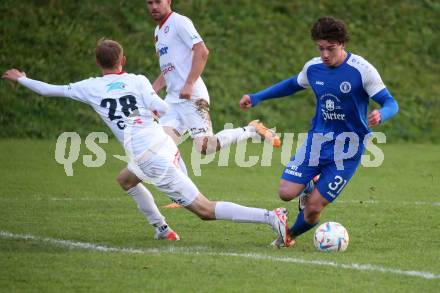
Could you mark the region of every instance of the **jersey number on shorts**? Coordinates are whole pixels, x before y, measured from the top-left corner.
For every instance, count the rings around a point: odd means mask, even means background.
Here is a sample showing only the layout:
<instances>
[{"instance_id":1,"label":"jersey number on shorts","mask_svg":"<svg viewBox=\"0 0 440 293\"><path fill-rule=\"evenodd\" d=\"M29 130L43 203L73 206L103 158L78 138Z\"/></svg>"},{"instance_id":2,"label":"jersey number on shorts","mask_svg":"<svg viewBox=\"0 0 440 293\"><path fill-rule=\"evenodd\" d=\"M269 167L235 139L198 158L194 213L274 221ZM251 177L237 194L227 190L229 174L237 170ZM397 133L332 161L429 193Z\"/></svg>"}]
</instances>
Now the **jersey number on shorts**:
<instances>
[{"instance_id":1,"label":"jersey number on shorts","mask_svg":"<svg viewBox=\"0 0 440 293\"><path fill-rule=\"evenodd\" d=\"M335 181L328 184L329 189L333 191L337 191L335 192L338 193L344 188L347 183L347 180L345 180L340 176L335 176Z\"/></svg>"},{"instance_id":2,"label":"jersey number on shorts","mask_svg":"<svg viewBox=\"0 0 440 293\"><path fill-rule=\"evenodd\" d=\"M139 109L136 105L136 98L131 95L128 95L121 97L118 99L119 103L121 106L121 110L127 118L134 110ZM100 105L105 108L109 108L108 117L111 121L112 121L124 118L120 115L115 115L117 107L117 99L107 98L102 100ZM125 128L126 126L123 121L124 120L120 120L116 122L117 125L121 130Z\"/></svg>"}]
</instances>

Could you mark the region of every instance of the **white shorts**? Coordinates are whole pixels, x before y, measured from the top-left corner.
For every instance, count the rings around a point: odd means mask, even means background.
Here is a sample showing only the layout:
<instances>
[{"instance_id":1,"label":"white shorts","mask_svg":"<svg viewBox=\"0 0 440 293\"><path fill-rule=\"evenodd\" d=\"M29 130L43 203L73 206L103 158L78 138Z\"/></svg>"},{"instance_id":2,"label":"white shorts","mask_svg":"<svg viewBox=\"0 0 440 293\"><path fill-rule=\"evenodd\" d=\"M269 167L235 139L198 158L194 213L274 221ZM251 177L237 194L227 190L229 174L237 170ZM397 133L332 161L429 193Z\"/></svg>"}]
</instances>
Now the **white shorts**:
<instances>
[{"instance_id":1,"label":"white shorts","mask_svg":"<svg viewBox=\"0 0 440 293\"><path fill-rule=\"evenodd\" d=\"M177 152L169 149L163 148L164 151L157 154L153 157L140 163L130 162L127 167L129 171L135 174L140 179L148 183L155 185L158 190L163 192L174 202L182 206L188 206L195 200L199 193L198 189L188 176L180 170L179 166L180 154L176 147Z\"/></svg>"},{"instance_id":2,"label":"white shorts","mask_svg":"<svg viewBox=\"0 0 440 293\"><path fill-rule=\"evenodd\" d=\"M169 103L169 109L167 113L160 118L160 125L171 127L178 131L181 136L187 129L189 131L192 138L208 136L213 136L212 123L209 114L209 105L207 101L203 99L199 99L195 100L185 100L179 103Z\"/></svg>"}]
</instances>

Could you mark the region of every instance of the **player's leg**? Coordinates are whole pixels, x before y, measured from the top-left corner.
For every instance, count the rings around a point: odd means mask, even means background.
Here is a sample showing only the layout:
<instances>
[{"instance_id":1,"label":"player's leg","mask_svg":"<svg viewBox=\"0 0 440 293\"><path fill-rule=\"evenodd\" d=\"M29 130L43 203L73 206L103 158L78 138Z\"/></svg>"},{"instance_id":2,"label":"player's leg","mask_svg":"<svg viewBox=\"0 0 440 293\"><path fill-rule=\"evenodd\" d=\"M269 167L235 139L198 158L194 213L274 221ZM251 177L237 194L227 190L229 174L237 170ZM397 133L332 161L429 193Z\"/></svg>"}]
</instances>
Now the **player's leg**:
<instances>
[{"instance_id":1,"label":"player's leg","mask_svg":"<svg viewBox=\"0 0 440 293\"><path fill-rule=\"evenodd\" d=\"M182 103L181 116L194 141L194 144L196 151L204 155L213 153L232 144L255 137L262 137L270 141L274 146L279 147L281 144L279 137L272 131L267 128L257 120L253 121L247 126L223 130L214 135L212 131L212 124L209 112L209 104L203 99L193 101L192 100Z\"/></svg>"},{"instance_id":2,"label":"player's leg","mask_svg":"<svg viewBox=\"0 0 440 293\"><path fill-rule=\"evenodd\" d=\"M176 145L179 145L181 142L182 136L187 130L181 118L180 114L182 105L174 103L169 103L169 111L165 115L160 118L160 123L163 127L164 131L170 136ZM179 168L186 174L188 175L186 165L182 157L180 155L179 164Z\"/></svg>"},{"instance_id":3,"label":"player's leg","mask_svg":"<svg viewBox=\"0 0 440 293\"><path fill-rule=\"evenodd\" d=\"M319 166L309 166L309 160L305 159L300 162L295 159L296 154L286 166L282 174L279 185L278 190L279 197L284 201L290 201L295 198L305 193L310 193L313 189L314 185L313 178L319 174L320 170Z\"/></svg>"},{"instance_id":4,"label":"player's leg","mask_svg":"<svg viewBox=\"0 0 440 293\"><path fill-rule=\"evenodd\" d=\"M288 163L283 171L279 185L278 190L279 197L284 201L290 201L305 192L310 192L312 188L311 180L320 173L320 168L317 166L309 166L310 158L309 138L307 139L297 151Z\"/></svg>"},{"instance_id":5,"label":"player's leg","mask_svg":"<svg viewBox=\"0 0 440 293\"><path fill-rule=\"evenodd\" d=\"M154 183L157 189L165 193L175 202L186 208L204 220L229 220L237 222L264 223L270 225L279 235L283 239L287 240L287 211L282 208L277 209L273 211L257 208L251 208L228 202L212 202L200 193L198 189L188 176L181 172L173 163L172 158L176 155L168 154L159 154L150 160L139 164L140 169L144 172L144 178Z\"/></svg>"},{"instance_id":6,"label":"player's leg","mask_svg":"<svg viewBox=\"0 0 440 293\"><path fill-rule=\"evenodd\" d=\"M321 167L321 173L316 183L315 187L309 196L304 210L301 210L298 215L294 224L289 229L289 234L293 240L289 246L293 245L294 241L297 237L311 229L318 224L323 210L326 206L337 198L350 180L354 174L360 162L361 156L360 158L347 160L344 163L344 169L339 170L334 163L328 164Z\"/></svg>"},{"instance_id":7,"label":"player's leg","mask_svg":"<svg viewBox=\"0 0 440 293\"><path fill-rule=\"evenodd\" d=\"M305 189L308 185L310 183L299 183L290 181L285 179L281 179L279 184L278 191L279 197L284 201L290 201L300 195Z\"/></svg>"},{"instance_id":8,"label":"player's leg","mask_svg":"<svg viewBox=\"0 0 440 293\"><path fill-rule=\"evenodd\" d=\"M308 200L309 196L312 192L313 191L316 184L319 179L320 175L318 174L308 183L298 197L298 209L299 211L304 210Z\"/></svg>"},{"instance_id":9,"label":"player's leg","mask_svg":"<svg viewBox=\"0 0 440 293\"><path fill-rule=\"evenodd\" d=\"M209 136L205 135L201 136L200 134L193 137L196 150L200 153L204 155L211 154L220 150L221 149L233 144L246 140L250 138L259 137L269 137L269 133L271 138L269 139L274 146L278 147L281 145L281 141L277 135L272 131L266 128L262 123L258 122L262 126L258 129L266 129L266 131L257 132L255 126L251 125L246 126L232 129L225 129L219 132L214 135ZM266 136L262 134L264 132Z\"/></svg>"},{"instance_id":10,"label":"player's leg","mask_svg":"<svg viewBox=\"0 0 440 293\"><path fill-rule=\"evenodd\" d=\"M309 156L306 152L306 144L304 144L292 158L291 160L286 166L282 174L278 189L279 197L285 201L290 201L295 198L306 192L310 192L313 177L320 173L320 166L309 166ZM278 238L273 241L272 245L279 247L284 246L282 239ZM293 245L294 240L290 240L287 246ZM297 222L304 218L299 215L296 221ZM302 221L301 223L305 225Z\"/></svg>"},{"instance_id":11,"label":"player's leg","mask_svg":"<svg viewBox=\"0 0 440 293\"><path fill-rule=\"evenodd\" d=\"M249 125L232 129L225 129L214 135L217 140L217 149L224 148L230 145L246 140L250 138L260 137L264 139L270 143L275 147L281 147L281 141L277 134L272 130L265 127L262 123L257 120L255 120L251 122L250 121Z\"/></svg>"},{"instance_id":12,"label":"player's leg","mask_svg":"<svg viewBox=\"0 0 440 293\"><path fill-rule=\"evenodd\" d=\"M118 174L117 181L127 194L131 196L136 203L139 210L147 220L156 230L155 239L179 240L179 236L171 228L166 222L164 216L160 212L150 191L142 184L140 179L132 172L127 168L125 168Z\"/></svg>"},{"instance_id":13,"label":"player's leg","mask_svg":"<svg viewBox=\"0 0 440 293\"><path fill-rule=\"evenodd\" d=\"M164 131L171 137L176 144L177 146L180 142L181 136L179 132L174 128L169 126L163 126Z\"/></svg>"},{"instance_id":14,"label":"player's leg","mask_svg":"<svg viewBox=\"0 0 440 293\"><path fill-rule=\"evenodd\" d=\"M307 204L304 210L299 211L296 219L294 224L289 228L289 236L291 237L291 241L288 246L293 246L294 242L297 237L315 227L319 222L322 210L327 206L330 202L322 196L317 188L314 189L308 196Z\"/></svg>"},{"instance_id":15,"label":"player's leg","mask_svg":"<svg viewBox=\"0 0 440 293\"><path fill-rule=\"evenodd\" d=\"M235 203L219 201L217 202L211 201L202 194L200 192L198 195L189 205L185 206L186 208L198 216L203 220L225 220L242 223L255 223L268 224L276 233L286 246L288 241L287 234L287 210L284 208L278 208L272 211L266 210L266 209L243 206Z\"/></svg>"}]
</instances>

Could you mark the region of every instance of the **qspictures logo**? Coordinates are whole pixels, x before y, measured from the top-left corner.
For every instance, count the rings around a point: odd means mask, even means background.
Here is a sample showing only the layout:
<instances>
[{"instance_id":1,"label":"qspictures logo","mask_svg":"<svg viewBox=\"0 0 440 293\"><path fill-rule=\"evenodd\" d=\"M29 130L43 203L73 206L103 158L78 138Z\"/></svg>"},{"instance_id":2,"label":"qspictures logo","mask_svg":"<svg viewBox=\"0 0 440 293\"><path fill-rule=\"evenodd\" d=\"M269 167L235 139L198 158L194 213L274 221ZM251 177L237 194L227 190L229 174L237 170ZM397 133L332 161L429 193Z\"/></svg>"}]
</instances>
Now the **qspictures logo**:
<instances>
[{"instance_id":1,"label":"qspictures logo","mask_svg":"<svg viewBox=\"0 0 440 293\"><path fill-rule=\"evenodd\" d=\"M219 167L226 167L231 166L231 162L240 168L248 168L256 166L267 167L280 164L286 166L291 162L292 154L296 153L296 163L301 164L305 158L298 155L304 147L309 133L278 133L283 141L281 149L275 151L281 154L274 157L275 148L269 143L264 143L262 150L259 154L255 154L255 148L252 152L248 150L249 141L245 140L238 143L234 148L226 147L215 153L202 156L193 143L190 161L194 176L202 176L202 165L215 164ZM334 148L334 162L339 171L344 168L344 161L352 158L358 154L359 147L363 146L366 150L361 159L361 165L365 167L380 167L384 160L384 154L379 145L386 143L386 135L381 132L372 132L362 140L356 133L347 132L336 135L331 133L324 134L318 133L313 134L310 148L313 153L310 160L305 163L315 167L319 161L322 145L328 141L335 141ZM80 160L84 166L94 168L105 166L107 158L107 153L100 145L108 143L108 135L104 132L93 132L86 136L83 143L79 134L75 132L64 132L57 138L55 153L56 162L63 165L66 175L70 177L74 175L73 165ZM128 154L111 154L115 158L127 162L131 161ZM254 138L251 143L256 144L263 143L262 139ZM224 129L233 129L233 123L226 123ZM80 149L85 147L87 154L80 156ZM184 135L181 143L189 139L190 135ZM293 175L300 176L296 170L292 169Z\"/></svg>"}]
</instances>

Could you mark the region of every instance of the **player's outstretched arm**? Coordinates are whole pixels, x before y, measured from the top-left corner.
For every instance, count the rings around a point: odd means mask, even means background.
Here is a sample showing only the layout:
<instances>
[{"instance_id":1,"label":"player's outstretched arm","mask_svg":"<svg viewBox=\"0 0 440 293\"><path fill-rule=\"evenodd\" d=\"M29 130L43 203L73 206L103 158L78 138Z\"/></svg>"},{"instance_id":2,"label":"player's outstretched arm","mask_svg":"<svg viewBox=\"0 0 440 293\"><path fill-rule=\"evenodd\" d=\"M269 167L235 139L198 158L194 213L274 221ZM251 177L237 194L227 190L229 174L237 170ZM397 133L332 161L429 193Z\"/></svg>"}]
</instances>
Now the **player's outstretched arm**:
<instances>
[{"instance_id":1,"label":"player's outstretched arm","mask_svg":"<svg viewBox=\"0 0 440 293\"><path fill-rule=\"evenodd\" d=\"M256 106L259 103L265 100L283 97L291 95L299 91L305 89L298 82L298 75L296 75L280 82L255 94L244 95L240 102L240 108L244 109Z\"/></svg>"},{"instance_id":2,"label":"player's outstretched arm","mask_svg":"<svg viewBox=\"0 0 440 293\"><path fill-rule=\"evenodd\" d=\"M377 108L369 113L368 118L369 127L372 127L384 122L389 119L396 115L399 109L397 101L393 97L386 88L385 88L371 98L380 105L381 105L381 109L377 110Z\"/></svg>"},{"instance_id":3,"label":"player's outstretched arm","mask_svg":"<svg viewBox=\"0 0 440 293\"><path fill-rule=\"evenodd\" d=\"M16 69L9 69L3 74L2 78L10 81L17 82L38 94L44 96L50 96L65 97L65 86L58 85L54 85L39 81L27 78L25 73L20 71Z\"/></svg>"}]
</instances>

